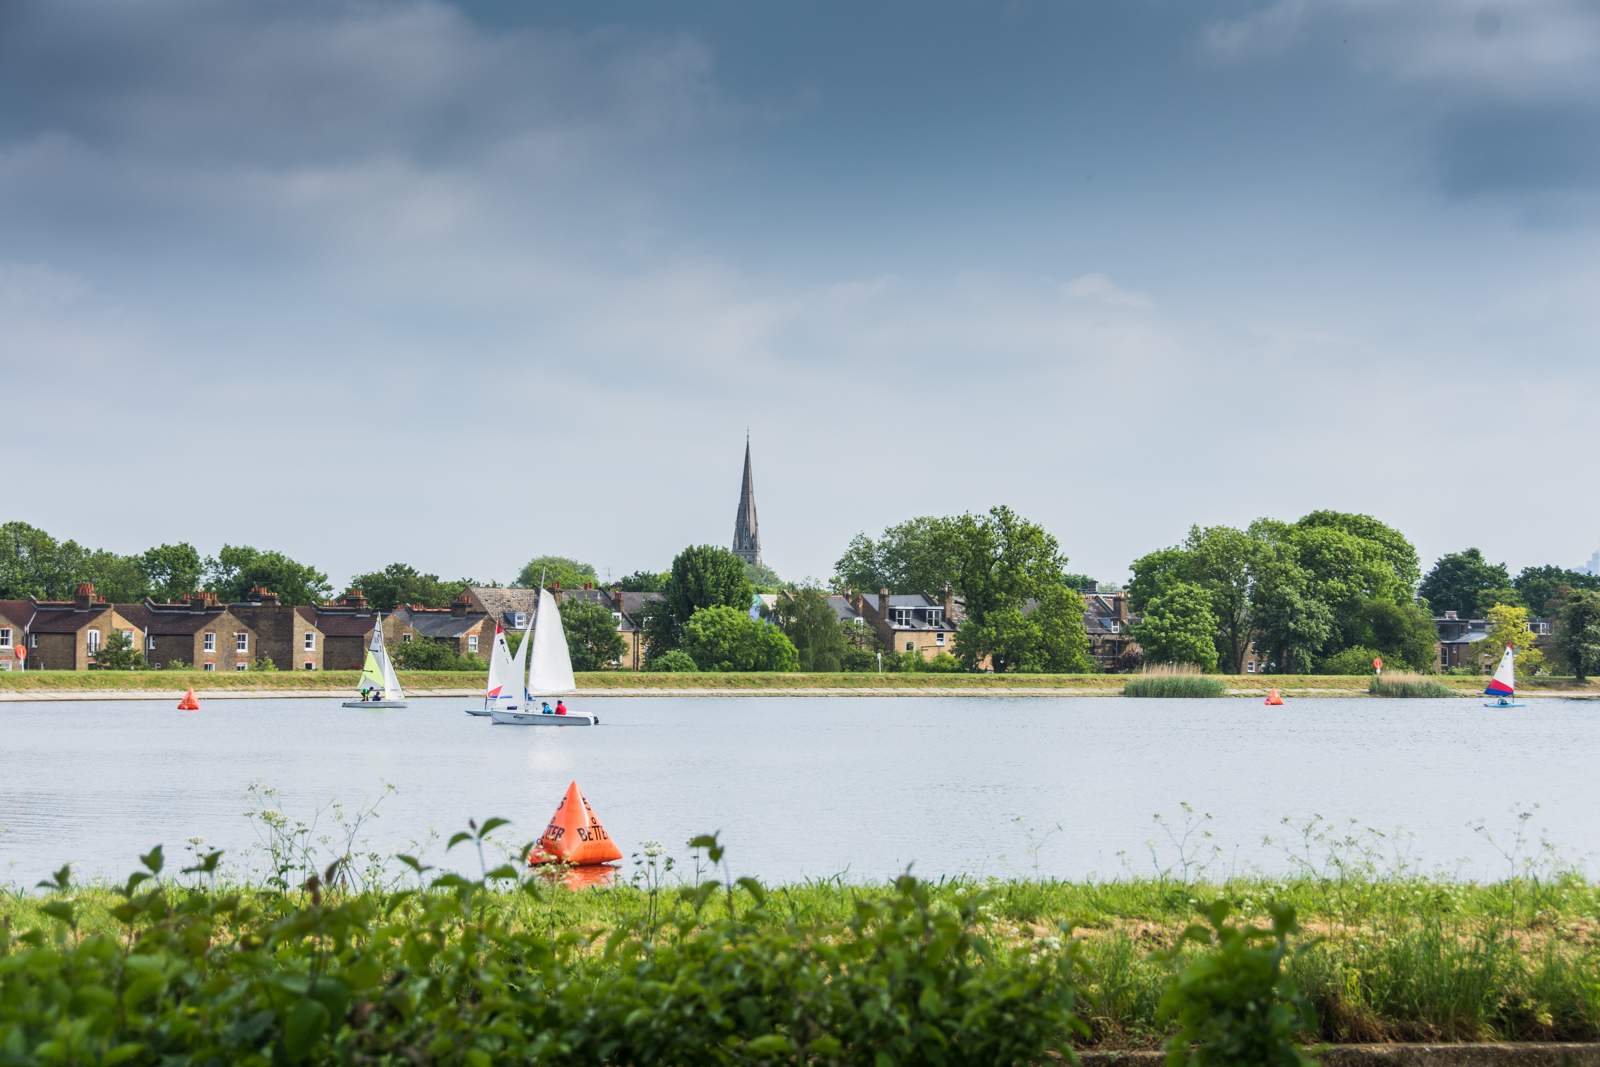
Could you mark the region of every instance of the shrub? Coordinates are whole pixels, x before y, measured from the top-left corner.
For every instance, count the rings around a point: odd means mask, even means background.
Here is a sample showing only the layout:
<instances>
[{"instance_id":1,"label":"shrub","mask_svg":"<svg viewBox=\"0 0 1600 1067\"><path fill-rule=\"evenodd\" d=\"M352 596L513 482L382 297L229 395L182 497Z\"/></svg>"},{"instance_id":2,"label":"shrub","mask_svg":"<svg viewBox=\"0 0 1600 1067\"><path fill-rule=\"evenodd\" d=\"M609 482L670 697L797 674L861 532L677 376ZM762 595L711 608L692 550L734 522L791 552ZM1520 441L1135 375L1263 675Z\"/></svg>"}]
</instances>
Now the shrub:
<instances>
[{"instance_id":1,"label":"shrub","mask_svg":"<svg viewBox=\"0 0 1600 1067\"><path fill-rule=\"evenodd\" d=\"M1144 665L1139 675L1130 678L1124 685L1123 695L1131 697L1166 697L1211 698L1226 696L1226 686L1220 678L1202 674L1199 666L1187 663L1175 664Z\"/></svg>"},{"instance_id":2,"label":"shrub","mask_svg":"<svg viewBox=\"0 0 1600 1067\"><path fill-rule=\"evenodd\" d=\"M1323 675L1358 676L1374 673L1373 660L1384 658L1384 654L1369 648L1354 646L1329 656L1318 663L1316 673Z\"/></svg>"},{"instance_id":3,"label":"shrub","mask_svg":"<svg viewBox=\"0 0 1600 1067\"><path fill-rule=\"evenodd\" d=\"M682 650L692 658L701 671L796 671L799 664L798 652L792 642L773 624L751 618L748 612L719 605L698 609L682 629Z\"/></svg>"},{"instance_id":4,"label":"shrub","mask_svg":"<svg viewBox=\"0 0 1600 1067\"><path fill-rule=\"evenodd\" d=\"M648 660L646 669L652 671L679 673L697 672L699 668L691 656L680 650L671 650Z\"/></svg>"},{"instance_id":5,"label":"shrub","mask_svg":"<svg viewBox=\"0 0 1600 1067\"><path fill-rule=\"evenodd\" d=\"M134 641L128 636L120 632L114 632L91 654L90 659L96 668L104 670L144 670L147 665L143 654L134 647Z\"/></svg>"},{"instance_id":6,"label":"shrub","mask_svg":"<svg viewBox=\"0 0 1600 1067\"><path fill-rule=\"evenodd\" d=\"M391 657L397 669L408 670L453 671L469 671L486 670L486 666L474 654L459 655L448 644L422 639L391 646Z\"/></svg>"},{"instance_id":7,"label":"shrub","mask_svg":"<svg viewBox=\"0 0 1600 1067\"><path fill-rule=\"evenodd\" d=\"M279 669L270 657L262 655L257 657L249 666L248 670L256 672L277 672Z\"/></svg>"},{"instance_id":8,"label":"shrub","mask_svg":"<svg viewBox=\"0 0 1600 1067\"><path fill-rule=\"evenodd\" d=\"M1374 696L1400 698L1423 698L1456 697L1458 692L1440 683L1411 672L1387 672L1369 682L1368 693Z\"/></svg>"}]
</instances>

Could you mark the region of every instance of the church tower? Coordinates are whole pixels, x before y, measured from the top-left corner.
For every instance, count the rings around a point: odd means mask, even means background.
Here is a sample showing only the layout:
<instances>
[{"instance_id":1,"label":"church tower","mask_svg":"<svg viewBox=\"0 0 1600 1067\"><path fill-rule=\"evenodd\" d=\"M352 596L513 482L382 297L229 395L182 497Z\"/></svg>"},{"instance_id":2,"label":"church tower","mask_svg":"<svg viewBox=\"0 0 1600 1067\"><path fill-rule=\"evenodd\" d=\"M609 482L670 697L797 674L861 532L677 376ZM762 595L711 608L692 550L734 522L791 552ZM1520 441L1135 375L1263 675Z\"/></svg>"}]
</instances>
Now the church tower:
<instances>
[{"instance_id":1,"label":"church tower","mask_svg":"<svg viewBox=\"0 0 1600 1067\"><path fill-rule=\"evenodd\" d=\"M736 521L732 551L747 563L761 564L761 554L759 532L754 495L749 439L747 434L747 442L742 486Z\"/></svg>"}]
</instances>

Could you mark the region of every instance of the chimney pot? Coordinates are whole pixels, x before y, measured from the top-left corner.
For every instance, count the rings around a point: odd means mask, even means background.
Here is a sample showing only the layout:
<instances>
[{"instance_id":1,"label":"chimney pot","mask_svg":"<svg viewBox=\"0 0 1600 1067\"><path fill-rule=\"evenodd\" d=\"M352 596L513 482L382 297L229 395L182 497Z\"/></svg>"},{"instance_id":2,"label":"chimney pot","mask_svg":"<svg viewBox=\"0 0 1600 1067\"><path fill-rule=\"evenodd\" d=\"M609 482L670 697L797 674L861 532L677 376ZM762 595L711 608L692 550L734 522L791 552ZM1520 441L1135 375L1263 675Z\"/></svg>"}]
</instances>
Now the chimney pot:
<instances>
[{"instance_id":1,"label":"chimney pot","mask_svg":"<svg viewBox=\"0 0 1600 1067\"><path fill-rule=\"evenodd\" d=\"M612 610L619 612L624 611L624 599L622 590L618 589L612 593Z\"/></svg>"}]
</instances>

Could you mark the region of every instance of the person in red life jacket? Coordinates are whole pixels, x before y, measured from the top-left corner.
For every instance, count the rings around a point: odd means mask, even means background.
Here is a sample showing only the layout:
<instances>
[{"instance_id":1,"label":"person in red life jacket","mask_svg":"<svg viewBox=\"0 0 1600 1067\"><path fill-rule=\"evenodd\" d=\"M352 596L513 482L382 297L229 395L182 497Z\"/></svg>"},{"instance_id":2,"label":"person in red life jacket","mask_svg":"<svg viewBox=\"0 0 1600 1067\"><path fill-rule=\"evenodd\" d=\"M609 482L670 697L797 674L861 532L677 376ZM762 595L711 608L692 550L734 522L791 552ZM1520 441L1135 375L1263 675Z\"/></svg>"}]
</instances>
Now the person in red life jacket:
<instances>
[{"instance_id":1,"label":"person in red life jacket","mask_svg":"<svg viewBox=\"0 0 1600 1067\"><path fill-rule=\"evenodd\" d=\"M563 701L559 700L556 707L555 714L560 715L568 715L568 710Z\"/></svg>"}]
</instances>

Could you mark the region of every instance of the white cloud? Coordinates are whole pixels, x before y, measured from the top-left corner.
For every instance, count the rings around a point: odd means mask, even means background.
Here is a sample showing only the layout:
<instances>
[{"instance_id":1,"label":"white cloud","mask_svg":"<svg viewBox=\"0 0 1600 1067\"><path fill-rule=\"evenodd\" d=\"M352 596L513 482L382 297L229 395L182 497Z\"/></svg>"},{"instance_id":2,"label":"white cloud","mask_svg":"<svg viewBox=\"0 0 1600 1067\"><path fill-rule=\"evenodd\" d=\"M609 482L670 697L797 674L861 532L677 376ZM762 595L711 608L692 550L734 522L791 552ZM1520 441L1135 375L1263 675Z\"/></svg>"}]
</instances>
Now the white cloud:
<instances>
[{"instance_id":1,"label":"white cloud","mask_svg":"<svg viewBox=\"0 0 1600 1067\"><path fill-rule=\"evenodd\" d=\"M1120 288L1103 274L1087 274L1072 280L1062 285L1062 293L1075 300L1092 300L1107 304L1141 308L1150 306L1150 299L1143 294Z\"/></svg>"}]
</instances>

